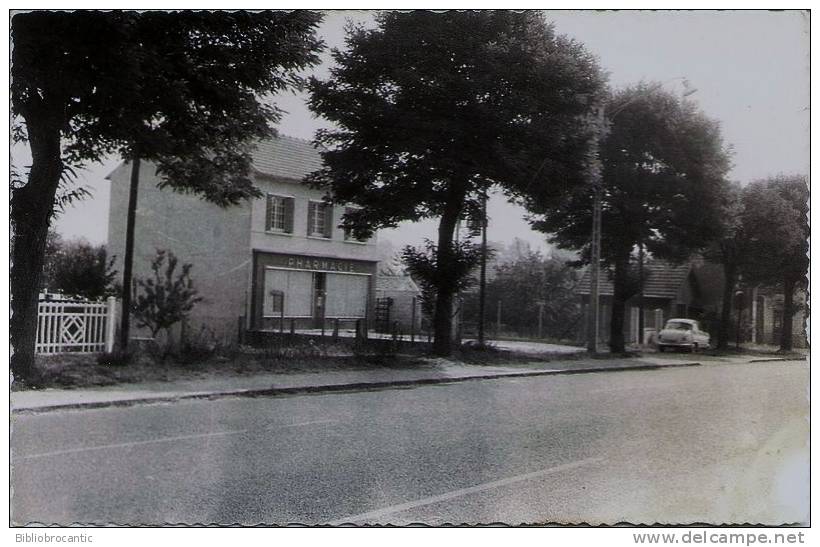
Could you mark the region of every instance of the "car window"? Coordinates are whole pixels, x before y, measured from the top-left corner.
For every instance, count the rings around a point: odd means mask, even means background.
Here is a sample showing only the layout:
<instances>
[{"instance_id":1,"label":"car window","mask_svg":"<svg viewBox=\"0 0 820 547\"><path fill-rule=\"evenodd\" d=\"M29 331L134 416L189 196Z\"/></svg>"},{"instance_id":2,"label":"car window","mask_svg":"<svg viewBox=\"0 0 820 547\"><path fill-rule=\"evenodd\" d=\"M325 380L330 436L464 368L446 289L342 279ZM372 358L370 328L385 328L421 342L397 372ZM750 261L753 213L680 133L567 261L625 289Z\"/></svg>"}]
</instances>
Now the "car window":
<instances>
[{"instance_id":1,"label":"car window","mask_svg":"<svg viewBox=\"0 0 820 547\"><path fill-rule=\"evenodd\" d=\"M679 330L683 330L687 331L692 330L693 326L689 323L682 322L678 321L671 321L666 324L666 329Z\"/></svg>"}]
</instances>

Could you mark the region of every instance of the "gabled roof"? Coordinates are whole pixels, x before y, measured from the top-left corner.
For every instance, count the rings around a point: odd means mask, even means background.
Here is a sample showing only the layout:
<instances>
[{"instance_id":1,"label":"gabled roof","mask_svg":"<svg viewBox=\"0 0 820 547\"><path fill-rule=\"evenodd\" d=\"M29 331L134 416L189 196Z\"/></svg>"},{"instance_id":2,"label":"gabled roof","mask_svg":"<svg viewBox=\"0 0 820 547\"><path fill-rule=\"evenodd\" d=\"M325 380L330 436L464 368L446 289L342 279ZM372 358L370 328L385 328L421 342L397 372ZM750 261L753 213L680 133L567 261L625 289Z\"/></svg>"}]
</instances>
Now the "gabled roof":
<instances>
[{"instance_id":1,"label":"gabled roof","mask_svg":"<svg viewBox=\"0 0 820 547\"><path fill-rule=\"evenodd\" d=\"M261 174L279 178L286 178L300 181L308 174L322 168L323 164L319 152L311 142L302 139L281 135L275 138L259 141L256 145L255 149L251 152L253 168Z\"/></svg>"},{"instance_id":2,"label":"gabled roof","mask_svg":"<svg viewBox=\"0 0 820 547\"><path fill-rule=\"evenodd\" d=\"M323 167L323 163L318 150L309 141L283 135L274 138L257 142L251 152L252 168L258 173L273 177L291 179L295 181L301 181L306 175ZM115 171L124 168L127 162L122 162L104 178L110 181Z\"/></svg>"},{"instance_id":3,"label":"gabled roof","mask_svg":"<svg viewBox=\"0 0 820 547\"><path fill-rule=\"evenodd\" d=\"M678 294L679 290L688 277L691 267L691 263L675 264L660 260L652 260L644 265L646 276L644 297L675 298ZM599 277L599 291L601 295L613 295L613 283L606 271L602 270ZM586 295L590 294L590 273L588 269L580 281L577 294Z\"/></svg>"}]
</instances>

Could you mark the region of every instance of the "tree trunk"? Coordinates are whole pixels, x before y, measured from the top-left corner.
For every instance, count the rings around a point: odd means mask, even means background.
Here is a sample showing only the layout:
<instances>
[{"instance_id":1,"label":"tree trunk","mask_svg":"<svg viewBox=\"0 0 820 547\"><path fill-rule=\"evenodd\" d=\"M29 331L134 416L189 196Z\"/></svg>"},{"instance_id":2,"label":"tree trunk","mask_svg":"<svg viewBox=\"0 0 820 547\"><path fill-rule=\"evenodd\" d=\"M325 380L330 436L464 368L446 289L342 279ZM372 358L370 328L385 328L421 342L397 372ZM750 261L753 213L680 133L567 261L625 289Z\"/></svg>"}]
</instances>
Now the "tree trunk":
<instances>
[{"instance_id":1,"label":"tree trunk","mask_svg":"<svg viewBox=\"0 0 820 547\"><path fill-rule=\"evenodd\" d=\"M436 263L437 270L445 275L439 275L439 282L436 288L436 297L433 324L434 331L433 352L440 356L449 356L452 352L452 323L456 281L446 274L452 263L453 255L453 239L456 227L461 211L462 197L455 199L451 199L443 211L438 228L438 237Z\"/></svg>"},{"instance_id":2,"label":"tree trunk","mask_svg":"<svg viewBox=\"0 0 820 547\"><path fill-rule=\"evenodd\" d=\"M27 118L26 122L32 156L32 165L26 186L12 190L10 216L13 232L12 262L10 272L11 305L10 336L13 353L9 362L15 381L36 383L38 378L34 363L38 307L39 283L43 268L47 236L57 191L63 169L60 141L60 124L54 117L40 120Z\"/></svg>"},{"instance_id":3,"label":"tree trunk","mask_svg":"<svg viewBox=\"0 0 820 547\"><path fill-rule=\"evenodd\" d=\"M625 316L626 302L631 295L628 294L629 272L629 259L618 259L615 264L615 273L613 287L613 297L610 330L610 340L609 345L611 354L625 353L625 342L623 329Z\"/></svg>"},{"instance_id":4,"label":"tree trunk","mask_svg":"<svg viewBox=\"0 0 820 547\"><path fill-rule=\"evenodd\" d=\"M793 347L793 317L795 312L793 298L795 283L793 279L786 277L783 282L784 290L784 298L780 346L780 350L786 352L792 351Z\"/></svg>"},{"instance_id":5,"label":"tree trunk","mask_svg":"<svg viewBox=\"0 0 820 547\"><path fill-rule=\"evenodd\" d=\"M724 277L724 283L720 322L718 327L717 349L724 350L728 347L729 326L730 324L733 299L733 292L736 279L736 264L732 261L725 261L723 265Z\"/></svg>"}]
</instances>

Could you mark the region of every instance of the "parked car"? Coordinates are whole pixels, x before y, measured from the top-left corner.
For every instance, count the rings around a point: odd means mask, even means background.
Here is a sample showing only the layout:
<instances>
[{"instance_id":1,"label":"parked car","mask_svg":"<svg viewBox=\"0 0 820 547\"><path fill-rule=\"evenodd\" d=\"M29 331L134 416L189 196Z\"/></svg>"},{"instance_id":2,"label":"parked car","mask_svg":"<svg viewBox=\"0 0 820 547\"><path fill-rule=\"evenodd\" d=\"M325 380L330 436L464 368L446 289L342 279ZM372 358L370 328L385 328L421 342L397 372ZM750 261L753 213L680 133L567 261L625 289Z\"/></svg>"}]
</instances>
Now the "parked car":
<instances>
[{"instance_id":1,"label":"parked car","mask_svg":"<svg viewBox=\"0 0 820 547\"><path fill-rule=\"evenodd\" d=\"M662 352L669 348L687 349L691 351L696 351L700 349L708 349L710 342L710 335L700 329L698 321L690 319L678 318L673 318L668 320L665 326L658 335L657 340L658 351Z\"/></svg>"}]
</instances>

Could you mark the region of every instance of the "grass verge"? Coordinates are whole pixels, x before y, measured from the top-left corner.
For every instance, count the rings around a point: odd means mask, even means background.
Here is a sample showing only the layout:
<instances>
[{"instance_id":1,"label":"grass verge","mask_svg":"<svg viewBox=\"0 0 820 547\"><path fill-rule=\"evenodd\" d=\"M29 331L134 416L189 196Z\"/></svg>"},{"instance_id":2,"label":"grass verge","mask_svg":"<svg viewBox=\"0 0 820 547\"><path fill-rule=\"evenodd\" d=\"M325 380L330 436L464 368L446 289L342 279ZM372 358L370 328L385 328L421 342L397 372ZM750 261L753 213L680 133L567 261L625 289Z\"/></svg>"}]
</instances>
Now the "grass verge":
<instances>
[{"instance_id":1,"label":"grass verge","mask_svg":"<svg viewBox=\"0 0 820 547\"><path fill-rule=\"evenodd\" d=\"M330 371L354 371L384 369L415 369L434 368L443 362L467 365L524 367L550 361L560 357L563 361L574 357L566 355L535 355L498 349L490 345L482 347L467 344L457 349L451 357L444 359L433 358L422 351L407 347L401 352L353 352L344 347L308 345L294 348L238 348L205 356L200 359L164 359L147 351L131 355L66 354L47 356L38 356L36 362L40 377L35 389L54 388L86 388L145 382L168 382L233 377L268 373L283 374L318 373ZM11 385L14 391L31 388L15 383Z\"/></svg>"}]
</instances>

